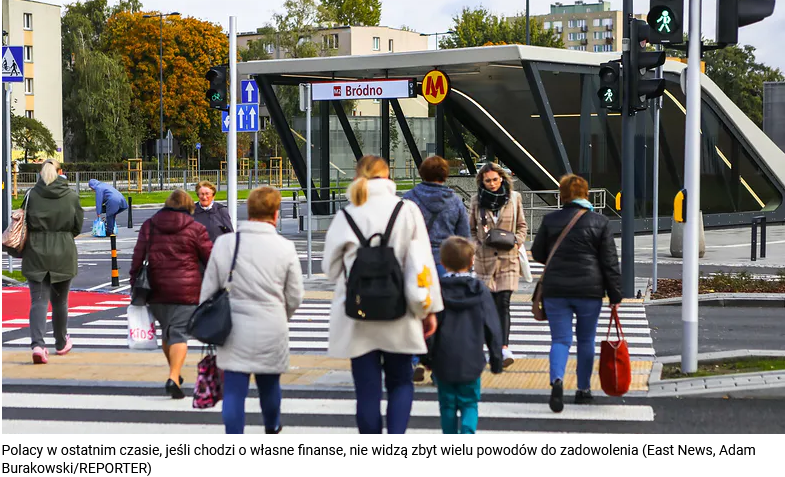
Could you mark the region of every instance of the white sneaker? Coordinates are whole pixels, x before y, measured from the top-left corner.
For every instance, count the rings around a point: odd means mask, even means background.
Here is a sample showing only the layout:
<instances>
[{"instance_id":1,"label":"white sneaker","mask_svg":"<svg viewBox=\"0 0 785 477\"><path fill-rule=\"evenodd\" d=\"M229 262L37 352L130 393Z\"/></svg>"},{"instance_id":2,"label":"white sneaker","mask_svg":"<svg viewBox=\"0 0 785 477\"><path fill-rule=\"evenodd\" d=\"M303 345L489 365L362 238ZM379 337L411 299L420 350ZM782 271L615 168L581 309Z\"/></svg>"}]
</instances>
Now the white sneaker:
<instances>
[{"instance_id":1,"label":"white sneaker","mask_svg":"<svg viewBox=\"0 0 785 477\"><path fill-rule=\"evenodd\" d=\"M503 367L506 368L510 366L514 363L515 359L515 358L512 352L507 348L503 348L502 351L503 363Z\"/></svg>"}]
</instances>

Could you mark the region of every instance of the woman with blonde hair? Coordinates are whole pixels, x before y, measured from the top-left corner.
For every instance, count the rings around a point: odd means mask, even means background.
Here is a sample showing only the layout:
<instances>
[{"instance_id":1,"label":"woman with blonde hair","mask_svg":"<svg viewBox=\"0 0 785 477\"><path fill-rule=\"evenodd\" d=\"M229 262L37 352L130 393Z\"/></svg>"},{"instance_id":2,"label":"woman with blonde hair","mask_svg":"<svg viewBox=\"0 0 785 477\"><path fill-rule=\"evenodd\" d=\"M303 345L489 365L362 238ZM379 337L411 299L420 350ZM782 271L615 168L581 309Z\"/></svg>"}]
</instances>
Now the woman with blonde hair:
<instances>
[{"instance_id":1,"label":"woman with blonde hair","mask_svg":"<svg viewBox=\"0 0 785 477\"><path fill-rule=\"evenodd\" d=\"M507 367L514 363L514 354L509 350L510 320L510 302L512 293L517 292L520 275L519 249L524 248L527 229L520 194L514 191L511 178L497 163L487 163L478 172L476 179L478 193L472 198L469 216L469 226L472 237L476 245L475 271L492 293L501 323L503 345L502 349L504 366ZM500 236L499 232L503 232L511 241L500 241L494 240Z\"/></svg>"},{"instance_id":2,"label":"woman with blonde hair","mask_svg":"<svg viewBox=\"0 0 785 477\"><path fill-rule=\"evenodd\" d=\"M396 184L389 179L389 168L385 159L377 156L365 156L357 163L355 179L347 191L351 205L335 217L327 233L323 263L329 280L336 284L330 319L329 356L350 359L357 401L356 415L358 428L361 433L381 433L384 429L380 407L382 396L382 371L384 375L388 403L386 417L388 433L405 433L408 424L414 393L412 359L413 355L427 353L425 339L433 334L436 328L435 313L443 309L440 289L425 222L417 204L396 197ZM351 318L346 314L347 286L358 252L362 247L359 235L372 241L369 245L375 247L377 240L372 237L383 234L392 225L387 246L393 249L394 256L401 268L405 269L407 257L416 254L429 270L430 294L431 302L418 316L409 305L402 316L390 320L378 321ZM407 273L404 280L412 280Z\"/></svg>"},{"instance_id":3,"label":"woman with blonde hair","mask_svg":"<svg viewBox=\"0 0 785 477\"><path fill-rule=\"evenodd\" d=\"M143 223L134 249L130 274L132 287L146 256L148 263L148 276L152 290L147 302L151 312L161 328L163 352L169 365L169 378L165 385L165 390L174 400L186 397L180 387L184 383L180 373L186 357L188 336L185 330L188 320L199 303L202 280L201 268L207 265L213 245L208 236L206 228L194 220L194 200L184 191L178 188L165 200L165 206L152 217Z\"/></svg>"},{"instance_id":4,"label":"woman with blonde hair","mask_svg":"<svg viewBox=\"0 0 785 477\"><path fill-rule=\"evenodd\" d=\"M590 389L590 385L594 359L596 330L604 296L607 292L611 308L617 308L622 299L620 287L620 275L616 247L607 217L596 212L588 198L589 187L586 179L570 173L561 179L559 189L563 208L545 216L532 246L533 259L545 264L558 238L573 219L578 218L550 259L547 272L542 279L543 302L551 332L552 342L549 356L552 391L549 404L552 411L561 412L563 408L563 380L573 336L572 329L573 314L576 316L577 354L577 390L575 396L575 404L590 404L593 398Z\"/></svg>"},{"instance_id":5,"label":"woman with blonde hair","mask_svg":"<svg viewBox=\"0 0 785 477\"><path fill-rule=\"evenodd\" d=\"M74 238L81 233L84 217L78 195L70 189L58 161L50 159L43 163L37 183L29 192L22 203L26 213L28 236L22 254L22 274L28 279L31 301L29 320L33 354L32 359L35 364L47 364L49 355L44 339L48 305L52 304L52 321L56 355L66 355L72 348L72 341L67 333L68 301L71 280L77 275L77 252Z\"/></svg>"}]
</instances>

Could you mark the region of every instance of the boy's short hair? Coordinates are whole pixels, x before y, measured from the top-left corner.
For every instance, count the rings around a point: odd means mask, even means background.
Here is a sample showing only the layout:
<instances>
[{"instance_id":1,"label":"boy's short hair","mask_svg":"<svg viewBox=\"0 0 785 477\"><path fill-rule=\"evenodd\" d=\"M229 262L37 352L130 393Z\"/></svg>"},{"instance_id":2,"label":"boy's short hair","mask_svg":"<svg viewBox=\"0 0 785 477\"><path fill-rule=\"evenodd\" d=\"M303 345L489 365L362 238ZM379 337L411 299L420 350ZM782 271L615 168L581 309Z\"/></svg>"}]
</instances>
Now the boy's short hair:
<instances>
[{"instance_id":1,"label":"boy's short hair","mask_svg":"<svg viewBox=\"0 0 785 477\"><path fill-rule=\"evenodd\" d=\"M471 241L463 237L457 236L451 236L442 242L440 249L440 259L445 268L451 271L465 270L471 267L473 258L475 254L475 246Z\"/></svg>"},{"instance_id":2,"label":"boy's short hair","mask_svg":"<svg viewBox=\"0 0 785 477\"><path fill-rule=\"evenodd\" d=\"M249 195L247 201L248 215L250 219L264 220L266 219L270 220L274 218L275 212L279 209L281 202L281 194L276 188L265 186L253 190Z\"/></svg>"}]
</instances>

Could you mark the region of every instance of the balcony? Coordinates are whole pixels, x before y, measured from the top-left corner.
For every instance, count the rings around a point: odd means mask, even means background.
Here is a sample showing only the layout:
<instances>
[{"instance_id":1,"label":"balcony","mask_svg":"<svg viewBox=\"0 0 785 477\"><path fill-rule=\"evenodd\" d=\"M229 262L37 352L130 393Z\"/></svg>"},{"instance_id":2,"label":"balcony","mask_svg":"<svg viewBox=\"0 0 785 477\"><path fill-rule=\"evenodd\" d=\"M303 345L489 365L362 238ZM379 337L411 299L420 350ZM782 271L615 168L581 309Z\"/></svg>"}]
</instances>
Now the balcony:
<instances>
[{"instance_id":1,"label":"balcony","mask_svg":"<svg viewBox=\"0 0 785 477\"><path fill-rule=\"evenodd\" d=\"M582 26L581 25L580 30L582 32L588 32L588 26L584 26L586 25Z\"/></svg>"},{"instance_id":2,"label":"balcony","mask_svg":"<svg viewBox=\"0 0 785 477\"><path fill-rule=\"evenodd\" d=\"M614 43L614 39L611 35L611 37L606 37L605 40L605 44L612 45Z\"/></svg>"},{"instance_id":3,"label":"balcony","mask_svg":"<svg viewBox=\"0 0 785 477\"><path fill-rule=\"evenodd\" d=\"M613 31L613 26L612 24L610 25L605 25L605 30L608 31Z\"/></svg>"},{"instance_id":4,"label":"balcony","mask_svg":"<svg viewBox=\"0 0 785 477\"><path fill-rule=\"evenodd\" d=\"M580 40L581 45L587 45L588 43L588 39L584 38Z\"/></svg>"}]
</instances>

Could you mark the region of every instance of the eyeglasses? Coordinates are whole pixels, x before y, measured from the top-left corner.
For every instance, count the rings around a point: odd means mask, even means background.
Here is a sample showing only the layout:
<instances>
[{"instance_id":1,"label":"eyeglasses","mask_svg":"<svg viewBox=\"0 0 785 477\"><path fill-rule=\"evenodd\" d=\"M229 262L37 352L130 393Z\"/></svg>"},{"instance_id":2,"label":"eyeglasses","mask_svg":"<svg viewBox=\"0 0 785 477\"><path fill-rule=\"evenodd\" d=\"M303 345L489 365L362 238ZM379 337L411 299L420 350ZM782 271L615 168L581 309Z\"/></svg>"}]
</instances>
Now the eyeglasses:
<instances>
[{"instance_id":1,"label":"eyeglasses","mask_svg":"<svg viewBox=\"0 0 785 477\"><path fill-rule=\"evenodd\" d=\"M483 179L483 182L487 184L489 184L496 183L501 181L501 178L499 177L495 177L497 178L489 178Z\"/></svg>"}]
</instances>

